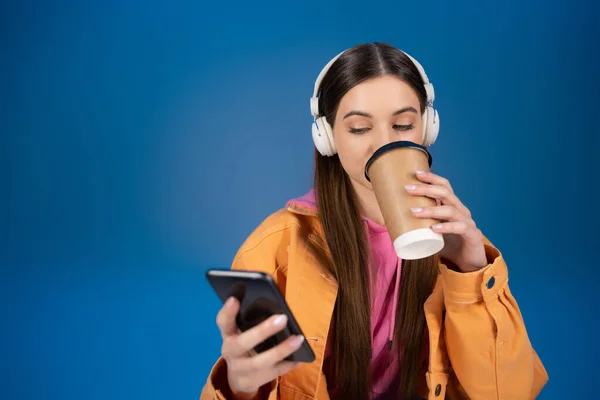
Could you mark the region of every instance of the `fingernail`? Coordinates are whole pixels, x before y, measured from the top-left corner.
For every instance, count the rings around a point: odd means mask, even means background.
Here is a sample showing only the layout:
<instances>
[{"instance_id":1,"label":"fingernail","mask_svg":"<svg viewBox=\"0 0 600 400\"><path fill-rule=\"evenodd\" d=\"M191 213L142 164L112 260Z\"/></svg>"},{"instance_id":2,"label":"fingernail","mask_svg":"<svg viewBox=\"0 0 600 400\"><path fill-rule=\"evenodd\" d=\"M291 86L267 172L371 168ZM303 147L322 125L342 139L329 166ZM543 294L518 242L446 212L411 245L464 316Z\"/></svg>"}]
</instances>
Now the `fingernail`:
<instances>
[{"instance_id":1,"label":"fingernail","mask_svg":"<svg viewBox=\"0 0 600 400\"><path fill-rule=\"evenodd\" d=\"M418 170L417 169L416 174L421 175L427 174L426 173L426 172L422 170Z\"/></svg>"},{"instance_id":2,"label":"fingernail","mask_svg":"<svg viewBox=\"0 0 600 400\"><path fill-rule=\"evenodd\" d=\"M291 340L291 345L293 346L297 346L301 345L304 340L304 336L300 335L295 337Z\"/></svg>"},{"instance_id":3,"label":"fingernail","mask_svg":"<svg viewBox=\"0 0 600 400\"><path fill-rule=\"evenodd\" d=\"M411 208L411 211L415 213L419 213L423 212L423 208L417 207L415 208Z\"/></svg>"},{"instance_id":4,"label":"fingernail","mask_svg":"<svg viewBox=\"0 0 600 400\"><path fill-rule=\"evenodd\" d=\"M279 327L279 326L283 326L287 321L287 316L282 314L283 315L279 315L273 322L273 325Z\"/></svg>"},{"instance_id":5,"label":"fingernail","mask_svg":"<svg viewBox=\"0 0 600 400\"><path fill-rule=\"evenodd\" d=\"M414 190L416 189L416 185L406 185L405 188L407 190Z\"/></svg>"},{"instance_id":6,"label":"fingernail","mask_svg":"<svg viewBox=\"0 0 600 400\"><path fill-rule=\"evenodd\" d=\"M440 224L435 224L437 225L433 225L432 228L435 229L439 229L443 226Z\"/></svg>"},{"instance_id":7,"label":"fingernail","mask_svg":"<svg viewBox=\"0 0 600 400\"><path fill-rule=\"evenodd\" d=\"M234 299L235 298L231 297L226 301L225 306L228 308L232 307L234 303Z\"/></svg>"}]
</instances>

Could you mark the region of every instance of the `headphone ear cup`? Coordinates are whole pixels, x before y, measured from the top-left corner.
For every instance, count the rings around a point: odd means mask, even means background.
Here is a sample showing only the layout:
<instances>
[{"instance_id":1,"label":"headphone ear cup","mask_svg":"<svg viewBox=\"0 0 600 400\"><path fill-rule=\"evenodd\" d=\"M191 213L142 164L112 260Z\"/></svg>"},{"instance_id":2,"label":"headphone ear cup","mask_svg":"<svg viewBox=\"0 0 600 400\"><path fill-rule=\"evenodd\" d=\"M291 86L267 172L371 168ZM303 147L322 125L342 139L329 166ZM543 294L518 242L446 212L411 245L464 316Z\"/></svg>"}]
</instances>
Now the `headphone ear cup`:
<instances>
[{"instance_id":1,"label":"headphone ear cup","mask_svg":"<svg viewBox=\"0 0 600 400\"><path fill-rule=\"evenodd\" d=\"M423 114L423 145L428 146L432 145L436 140L438 135L439 129L439 119L437 111L433 107L427 106Z\"/></svg>"},{"instance_id":2,"label":"headphone ear cup","mask_svg":"<svg viewBox=\"0 0 600 400\"><path fill-rule=\"evenodd\" d=\"M333 136L331 127L323 116L319 118L317 118L313 124L313 139L316 147L323 156L331 156L337 153L336 152L335 145L333 141Z\"/></svg>"},{"instance_id":3,"label":"headphone ear cup","mask_svg":"<svg viewBox=\"0 0 600 400\"><path fill-rule=\"evenodd\" d=\"M333 141L333 137L330 125L326 122L325 118L321 117L316 119L312 126L312 133L313 139L315 146L321 155L326 156L333 156L336 152L335 146Z\"/></svg>"},{"instance_id":4,"label":"headphone ear cup","mask_svg":"<svg viewBox=\"0 0 600 400\"><path fill-rule=\"evenodd\" d=\"M439 115L437 110L432 107L429 107L428 117L429 119L429 123L427 133L428 145L432 145L436 141L439 131Z\"/></svg>"},{"instance_id":5,"label":"headphone ear cup","mask_svg":"<svg viewBox=\"0 0 600 400\"><path fill-rule=\"evenodd\" d=\"M312 135L314 144L319 153L324 156L327 155L328 151L325 138L322 135L317 125L316 121L312 123Z\"/></svg>"}]
</instances>

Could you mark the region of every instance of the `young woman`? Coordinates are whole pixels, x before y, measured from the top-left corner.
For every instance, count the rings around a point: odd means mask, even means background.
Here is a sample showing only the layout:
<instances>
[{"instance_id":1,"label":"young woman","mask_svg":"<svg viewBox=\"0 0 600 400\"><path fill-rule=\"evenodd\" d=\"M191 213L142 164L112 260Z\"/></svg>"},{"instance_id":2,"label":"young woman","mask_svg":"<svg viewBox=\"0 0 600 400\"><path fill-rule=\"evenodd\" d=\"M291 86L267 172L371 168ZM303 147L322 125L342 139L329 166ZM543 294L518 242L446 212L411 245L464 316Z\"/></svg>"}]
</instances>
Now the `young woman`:
<instances>
[{"instance_id":1,"label":"young woman","mask_svg":"<svg viewBox=\"0 0 600 400\"><path fill-rule=\"evenodd\" d=\"M218 313L217 324L223 337L222 355L211 372L200 399L460 399L535 399L549 378L529 340L519 308L507 285L508 269L499 251L483 237L468 209L454 193L448 180L432 172L414 171L422 184L405 187L410 195L436 198L438 206L411 210L418 217L433 217L443 222L430 228L444 235L445 247L437 255L421 260L398 260L371 185L364 176L364 165L376 149L390 142L404 140L430 145L436 138L439 121L433 106L433 88L421 66L407 54L385 43L360 44L338 55L324 69L317 80L310 108L316 121L312 132L316 144L314 186L305 196L290 201L285 208L268 217L241 246L231 268L259 270L272 274L307 337L294 337L268 351L250 357L249 350L285 326L285 316L275 316L241 334L234 323L239 304L231 298ZM317 356L313 363L297 364L281 360L298 348L303 340L307 340Z\"/></svg>"}]
</instances>

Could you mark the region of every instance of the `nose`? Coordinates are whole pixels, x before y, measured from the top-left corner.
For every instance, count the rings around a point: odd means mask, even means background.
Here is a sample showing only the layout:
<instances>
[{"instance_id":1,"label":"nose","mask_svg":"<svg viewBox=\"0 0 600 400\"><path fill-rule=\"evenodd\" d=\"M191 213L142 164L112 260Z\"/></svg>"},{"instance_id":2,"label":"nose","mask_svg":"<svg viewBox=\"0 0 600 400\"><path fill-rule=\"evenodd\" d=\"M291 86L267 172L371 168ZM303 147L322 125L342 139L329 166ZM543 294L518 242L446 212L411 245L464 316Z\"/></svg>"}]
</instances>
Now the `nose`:
<instances>
[{"instance_id":1,"label":"nose","mask_svg":"<svg viewBox=\"0 0 600 400\"><path fill-rule=\"evenodd\" d=\"M382 147L392 142L400 141L405 140L410 140L410 132L406 132L398 131L394 130L391 126L385 127L378 128L373 132L372 137L372 147L371 149L373 152Z\"/></svg>"}]
</instances>

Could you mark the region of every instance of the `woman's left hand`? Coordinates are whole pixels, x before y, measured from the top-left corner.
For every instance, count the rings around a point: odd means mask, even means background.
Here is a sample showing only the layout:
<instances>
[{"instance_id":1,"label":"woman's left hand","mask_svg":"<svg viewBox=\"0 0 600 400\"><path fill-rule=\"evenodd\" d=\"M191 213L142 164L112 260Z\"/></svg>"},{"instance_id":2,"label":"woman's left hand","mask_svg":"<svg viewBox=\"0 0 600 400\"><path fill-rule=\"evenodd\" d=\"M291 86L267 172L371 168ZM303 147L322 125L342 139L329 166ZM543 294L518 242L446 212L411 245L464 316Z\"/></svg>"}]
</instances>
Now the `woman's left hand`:
<instances>
[{"instance_id":1,"label":"woman's left hand","mask_svg":"<svg viewBox=\"0 0 600 400\"><path fill-rule=\"evenodd\" d=\"M484 246L482 233L477 227L471 216L471 212L462 203L454 193L448 180L431 172L417 171L416 177L424 184L409 185L405 188L409 194L428 197L439 200L438 206L412 209L413 215L420 218L433 218L442 221L432 227L433 231L443 234L445 245L443 249L439 252L439 256L453 263L463 272L471 272L482 268L488 264Z\"/></svg>"}]
</instances>

